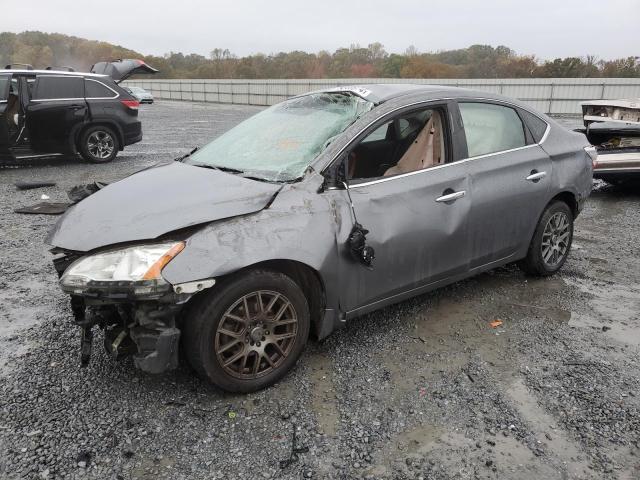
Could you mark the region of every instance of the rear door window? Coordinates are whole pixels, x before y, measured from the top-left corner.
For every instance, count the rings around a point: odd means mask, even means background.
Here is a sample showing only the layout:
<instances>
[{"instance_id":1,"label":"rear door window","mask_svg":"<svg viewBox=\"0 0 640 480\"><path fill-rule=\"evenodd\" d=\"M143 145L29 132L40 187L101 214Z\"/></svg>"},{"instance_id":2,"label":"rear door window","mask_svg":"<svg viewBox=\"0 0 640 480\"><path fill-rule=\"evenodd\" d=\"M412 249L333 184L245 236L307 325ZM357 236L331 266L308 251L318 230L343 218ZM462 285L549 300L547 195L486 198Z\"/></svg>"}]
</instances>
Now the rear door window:
<instances>
[{"instance_id":1,"label":"rear door window","mask_svg":"<svg viewBox=\"0 0 640 480\"><path fill-rule=\"evenodd\" d=\"M67 76L47 76L43 75L38 77L35 87L34 100L47 100L84 99L84 81L83 77Z\"/></svg>"},{"instance_id":2,"label":"rear door window","mask_svg":"<svg viewBox=\"0 0 640 480\"><path fill-rule=\"evenodd\" d=\"M524 126L517 112L512 108L500 105L475 102L467 102L459 104L465 131L469 158L508 150L526 146L526 140Z\"/></svg>"},{"instance_id":3,"label":"rear door window","mask_svg":"<svg viewBox=\"0 0 640 480\"><path fill-rule=\"evenodd\" d=\"M85 79L85 92L86 98L91 99L106 99L115 98L118 94L112 90L105 85L101 82L94 80L89 79Z\"/></svg>"}]
</instances>

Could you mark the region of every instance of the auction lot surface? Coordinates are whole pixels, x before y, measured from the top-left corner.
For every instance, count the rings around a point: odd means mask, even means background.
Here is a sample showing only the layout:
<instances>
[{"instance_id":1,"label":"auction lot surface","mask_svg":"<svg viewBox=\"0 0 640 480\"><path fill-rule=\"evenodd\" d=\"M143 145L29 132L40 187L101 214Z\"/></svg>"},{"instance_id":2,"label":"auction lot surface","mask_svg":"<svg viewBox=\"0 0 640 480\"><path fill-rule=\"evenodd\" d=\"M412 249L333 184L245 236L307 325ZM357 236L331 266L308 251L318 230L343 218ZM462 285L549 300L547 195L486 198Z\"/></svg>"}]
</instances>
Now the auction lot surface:
<instances>
[{"instance_id":1,"label":"auction lot surface","mask_svg":"<svg viewBox=\"0 0 640 480\"><path fill-rule=\"evenodd\" d=\"M0 478L190 479L329 478L463 479L561 479L640 478L640 189L623 189L598 183L575 227L574 249L560 274L548 279L528 279L515 267L500 269L357 319L321 343L311 341L297 368L275 387L250 395L227 395L198 380L187 367L158 377L135 371L131 361L117 363L106 356L97 335L91 365L79 369L79 329L73 326L67 297L59 291L44 237L58 217L13 214L13 208L38 202L44 193L54 201L65 201L68 187L97 180L111 182L160 160L175 158L260 110L254 107L161 102L141 109L145 140L123 151L111 165L89 165L77 160L39 161L27 167L0 169L0 452ZM58 186L22 192L12 185L19 180L54 180ZM493 329L489 324L499 318L503 324Z\"/></svg>"}]
</instances>

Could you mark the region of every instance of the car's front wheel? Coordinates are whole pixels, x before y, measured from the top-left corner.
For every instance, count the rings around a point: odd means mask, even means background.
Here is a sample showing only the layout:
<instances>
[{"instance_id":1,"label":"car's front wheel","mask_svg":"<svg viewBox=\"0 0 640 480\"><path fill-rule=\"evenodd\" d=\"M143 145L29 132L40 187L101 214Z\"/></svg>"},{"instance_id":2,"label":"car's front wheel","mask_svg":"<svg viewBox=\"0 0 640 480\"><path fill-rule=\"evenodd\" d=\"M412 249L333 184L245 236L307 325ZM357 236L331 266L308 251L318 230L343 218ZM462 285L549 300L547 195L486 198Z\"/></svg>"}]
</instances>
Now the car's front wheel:
<instances>
[{"instance_id":1,"label":"car's front wheel","mask_svg":"<svg viewBox=\"0 0 640 480\"><path fill-rule=\"evenodd\" d=\"M273 384L285 375L295 364L302 352L308 338L310 327L310 316L307 301L299 286L289 277L281 273L259 270L248 272L231 279L224 285L196 299L183 320L183 347L185 355L198 374L224 390L235 392L249 392L258 390Z\"/></svg>"},{"instance_id":2,"label":"car's front wheel","mask_svg":"<svg viewBox=\"0 0 640 480\"><path fill-rule=\"evenodd\" d=\"M573 213L567 204L561 201L555 201L546 208L539 221L530 244L527 256L519 264L520 268L528 274L546 276L556 273L564 264L568 256L571 247L573 235L573 224L574 218Z\"/></svg>"},{"instance_id":3,"label":"car's front wheel","mask_svg":"<svg viewBox=\"0 0 640 480\"><path fill-rule=\"evenodd\" d=\"M79 143L79 149L81 154L84 159L92 163L107 163L113 160L117 155L119 148L118 138L115 133L111 128L104 126L93 126L85 130L82 134Z\"/></svg>"}]
</instances>

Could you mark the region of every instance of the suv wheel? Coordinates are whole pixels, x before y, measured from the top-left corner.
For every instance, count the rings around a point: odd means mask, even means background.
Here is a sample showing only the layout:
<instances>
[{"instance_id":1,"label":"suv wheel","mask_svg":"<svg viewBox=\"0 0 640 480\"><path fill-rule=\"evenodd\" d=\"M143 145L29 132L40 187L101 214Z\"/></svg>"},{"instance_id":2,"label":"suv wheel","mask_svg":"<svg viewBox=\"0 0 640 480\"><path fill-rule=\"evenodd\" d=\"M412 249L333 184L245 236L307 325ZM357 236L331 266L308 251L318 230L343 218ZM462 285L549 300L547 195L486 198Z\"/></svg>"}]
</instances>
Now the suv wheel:
<instances>
[{"instance_id":1,"label":"suv wheel","mask_svg":"<svg viewBox=\"0 0 640 480\"><path fill-rule=\"evenodd\" d=\"M81 154L84 159L93 163L107 163L113 160L117 155L119 148L118 137L111 128L104 126L94 126L87 129L83 132L80 139L79 148Z\"/></svg>"},{"instance_id":2,"label":"suv wheel","mask_svg":"<svg viewBox=\"0 0 640 480\"><path fill-rule=\"evenodd\" d=\"M573 213L566 203L557 200L548 206L541 217L535 231L526 257L518 263L519 267L528 274L546 276L556 273L564 264L568 256L571 247L573 234Z\"/></svg>"},{"instance_id":3,"label":"suv wheel","mask_svg":"<svg viewBox=\"0 0 640 480\"><path fill-rule=\"evenodd\" d=\"M257 270L232 278L220 289L214 290L198 298L183 320L183 350L189 362L200 376L225 390L235 392L251 392L270 386L279 380L295 365L307 341L310 328L310 316L307 301L299 286L288 276L276 272Z\"/></svg>"}]
</instances>

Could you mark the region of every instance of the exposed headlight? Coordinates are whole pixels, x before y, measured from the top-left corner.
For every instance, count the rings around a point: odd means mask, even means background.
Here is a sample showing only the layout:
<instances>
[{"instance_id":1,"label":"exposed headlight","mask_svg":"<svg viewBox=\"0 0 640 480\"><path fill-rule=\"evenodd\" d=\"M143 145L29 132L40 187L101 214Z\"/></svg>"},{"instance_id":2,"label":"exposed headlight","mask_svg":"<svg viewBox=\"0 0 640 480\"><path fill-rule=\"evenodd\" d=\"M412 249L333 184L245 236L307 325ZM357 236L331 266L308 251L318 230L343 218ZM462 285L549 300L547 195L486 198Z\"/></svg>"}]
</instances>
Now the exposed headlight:
<instances>
[{"instance_id":1,"label":"exposed headlight","mask_svg":"<svg viewBox=\"0 0 640 480\"><path fill-rule=\"evenodd\" d=\"M149 284L150 283L165 283L161 276L161 271L185 246L184 242L170 242L165 243L136 246L94 254L80 259L71 265L64 273L60 281L62 286L72 288L87 286L92 283L104 284L111 282L117 282L122 285L132 282Z\"/></svg>"}]
</instances>

